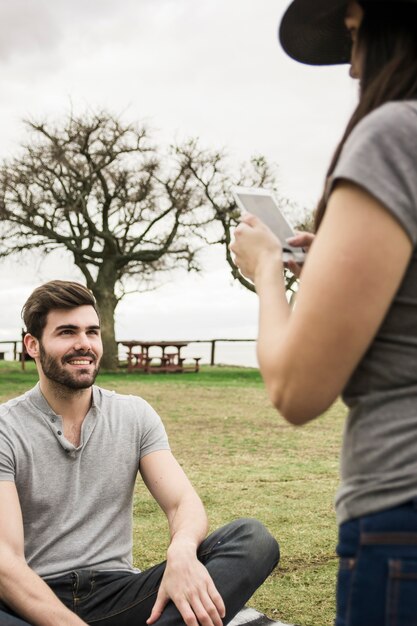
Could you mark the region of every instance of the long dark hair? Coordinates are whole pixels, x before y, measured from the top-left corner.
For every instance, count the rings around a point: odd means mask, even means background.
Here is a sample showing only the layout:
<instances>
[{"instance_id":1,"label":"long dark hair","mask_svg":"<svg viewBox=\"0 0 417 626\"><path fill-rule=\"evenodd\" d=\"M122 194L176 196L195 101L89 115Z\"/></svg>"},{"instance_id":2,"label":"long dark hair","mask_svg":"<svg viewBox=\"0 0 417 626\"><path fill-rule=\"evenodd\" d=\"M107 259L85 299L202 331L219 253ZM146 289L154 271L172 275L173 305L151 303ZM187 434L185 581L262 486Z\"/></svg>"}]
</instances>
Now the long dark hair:
<instances>
[{"instance_id":1,"label":"long dark hair","mask_svg":"<svg viewBox=\"0 0 417 626\"><path fill-rule=\"evenodd\" d=\"M365 12L358 32L358 50L362 60L362 74L360 84L360 100L337 147L327 172L326 182L329 180L335 168L345 142L356 125L370 112L387 102L417 99L417 3L397 1L380 2L359 0ZM315 229L317 230L325 213L328 197L326 184L323 194L318 204L315 219Z\"/></svg>"}]
</instances>

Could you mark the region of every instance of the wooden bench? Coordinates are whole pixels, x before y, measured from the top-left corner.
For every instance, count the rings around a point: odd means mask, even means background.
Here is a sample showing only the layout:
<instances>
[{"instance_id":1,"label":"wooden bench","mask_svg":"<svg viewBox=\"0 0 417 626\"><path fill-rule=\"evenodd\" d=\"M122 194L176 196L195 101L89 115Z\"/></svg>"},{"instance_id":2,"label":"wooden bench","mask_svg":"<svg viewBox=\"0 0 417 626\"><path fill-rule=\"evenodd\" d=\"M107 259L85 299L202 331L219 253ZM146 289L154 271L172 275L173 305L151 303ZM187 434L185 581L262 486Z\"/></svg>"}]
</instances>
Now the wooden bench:
<instances>
[{"instance_id":1,"label":"wooden bench","mask_svg":"<svg viewBox=\"0 0 417 626\"><path fill-rule=\"evenodd\" d=\"M183 363L183 371L186 372L199 372L199 362L201 359L201 357L191 357L194 361L194 365L190 364L187 364ZM182 359L183 361L186 359Z\"/></svg>"},{"instance_id":2,"label":"wooden bench","mask_svg":"<svg viewBox=\"0 0 417 626\"><path fill-rule=\"evenodd\" d=\"M135 353L133 351L131 355L135 362L133 366L134 369L140 369L147 373L148 370L152 359L145 354L141 352L139 353Z\"/></svg>"},{"instance_id":3,"label":"wooden bench","mask_svg":"<svg viewBox=\"0 0 417 626\"><path fill-rule=\"evenodd\" d=\"M199 362L202 357L193 357L194 364L184 362L187 360L184 358L178 358L178 353L165 352L162 357L149 357L142 353L131 353L134 360L133 369L142 371L145 373L176 373L199 372Z\"/></svg>"},{"instance_id":4,"label":"wooden bench","mask_svg":"<svg viewBox=\"0 0 417 626\"><path fill-rule=\"evenodd\" d=\"M133 340L130 341L119 342L128 349L127 362L127 368L129 372L138 371L146 373L171 373L198 372L200 368L199 364L201 357L187 358L194 363L185 363L186 359L181 356L181 349L187 346L189 342L181 341L141 341ZM157 347L160 352L159 356L150 355L150 351Z\"/></svg>"}]
</instances>

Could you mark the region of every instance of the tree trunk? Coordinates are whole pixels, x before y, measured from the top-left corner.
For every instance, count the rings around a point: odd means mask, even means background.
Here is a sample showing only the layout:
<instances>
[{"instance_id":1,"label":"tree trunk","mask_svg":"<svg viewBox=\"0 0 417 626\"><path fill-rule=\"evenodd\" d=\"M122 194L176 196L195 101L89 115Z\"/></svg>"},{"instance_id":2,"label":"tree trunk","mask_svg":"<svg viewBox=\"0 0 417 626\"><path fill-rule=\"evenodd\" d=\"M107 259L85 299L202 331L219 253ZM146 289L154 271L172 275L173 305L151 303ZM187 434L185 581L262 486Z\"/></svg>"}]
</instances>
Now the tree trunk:
<instances>
[{"instance_id":1,"label":"tree trunk","mask_svg":"<svg viewBox=\"0 0 417 626\"><path fill-rule=\"evenodd\" d=\"M102 369L109 370L116 370L118 366L118 356L117 345L115 337L114 320L115 309L117 305L117 299L115 295L115 287L117 280L112 262L104 262L99 271L96 281L92 286L92 290L96 299L101 321L101 330L103 345Z\"/></svg>"}]
</instances>

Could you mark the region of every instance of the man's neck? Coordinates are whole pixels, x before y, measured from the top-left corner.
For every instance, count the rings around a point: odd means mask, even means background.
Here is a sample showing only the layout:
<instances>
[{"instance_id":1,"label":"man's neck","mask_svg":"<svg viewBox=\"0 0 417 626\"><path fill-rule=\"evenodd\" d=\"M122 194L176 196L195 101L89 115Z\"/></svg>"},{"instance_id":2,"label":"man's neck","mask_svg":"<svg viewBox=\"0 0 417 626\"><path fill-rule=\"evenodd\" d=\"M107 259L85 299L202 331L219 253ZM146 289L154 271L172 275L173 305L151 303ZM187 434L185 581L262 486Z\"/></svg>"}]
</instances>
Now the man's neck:
<instances>
[{"instance_id":1,"label":"man's neck","mask_svg":"<svg viewBox=\"0 0 417 626\"><path fill-rule=\"evenodd\" d=\"M71 422L78 422L83 421L91 406L92 400L92 387L84 389L75 390L54 382L42 377L40 381L40 389L47 402L54 412L62 417L64 421Z\"/></svg>"}]
</instances>

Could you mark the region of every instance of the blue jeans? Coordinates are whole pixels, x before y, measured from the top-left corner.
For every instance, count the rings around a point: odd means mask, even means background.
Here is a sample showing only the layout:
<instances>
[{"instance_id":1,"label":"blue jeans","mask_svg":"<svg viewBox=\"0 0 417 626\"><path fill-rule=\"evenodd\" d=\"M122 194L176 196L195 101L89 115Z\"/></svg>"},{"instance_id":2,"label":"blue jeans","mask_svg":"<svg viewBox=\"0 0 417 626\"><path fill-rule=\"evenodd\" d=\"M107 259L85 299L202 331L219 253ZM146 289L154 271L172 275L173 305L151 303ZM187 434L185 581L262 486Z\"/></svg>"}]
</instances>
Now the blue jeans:
<instances>
[{"instance_id":1,"label":"blue jeans","mask_svg":"<svg viewBox=\"0 0 417 626\"><path fill-rule=\"evenodd\" d=\"M139 573L80 570L46 581L51 588L64 604L86 622L95 626L144 626L151 612L165 568L165 562ZM233 618L276 566L279 559L279 548L277 542L259 521L251 519L239 519L217 530L204 540L198 549L198 558L207 568L226 606L225 624ZM170 601L158 621L156 626L183 626L184 622L174 604Z\"/></svg>"},{"instance_id":2,"label":"blue jeans","mask_svg":"<svg viewBox=\"0 0 417 626\"><path fill-rule=\"evenodd\" d=\"M337 588L337 607L336 626L417 626L417 497L416 499L394 508L348 521L340 526L337 552L340 558Z\"/></svg>"}]
</instances>

